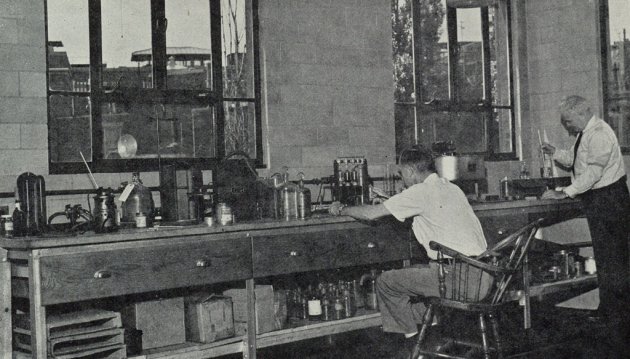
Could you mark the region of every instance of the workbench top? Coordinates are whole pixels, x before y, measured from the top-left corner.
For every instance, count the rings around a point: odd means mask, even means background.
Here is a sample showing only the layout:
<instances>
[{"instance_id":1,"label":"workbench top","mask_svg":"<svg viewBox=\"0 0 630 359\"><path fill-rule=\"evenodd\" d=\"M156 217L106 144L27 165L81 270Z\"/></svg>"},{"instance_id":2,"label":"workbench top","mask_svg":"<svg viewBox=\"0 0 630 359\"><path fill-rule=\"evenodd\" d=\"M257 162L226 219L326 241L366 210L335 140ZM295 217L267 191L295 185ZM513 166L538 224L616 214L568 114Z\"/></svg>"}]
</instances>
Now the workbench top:
<instances>
[{"instance_id":1,"label":"workbench top","mask_svg":"<svg viewBox=\"0 0 630 359\"><path fill-rule=\"evenodd\" d=\"M20 250L107 243L189 236L204 236L211 235L221 239L221 234L225 234L242 232L245 237L254 232L314 226L340 226L359 227L367 225L345 216L333 216L326 214L316 214L306 219L289 221L270 219L241 222L226 226L215 225L209 228L206 224L184 225L164 225L157 227L139 229L135 228L120 228L117 232L99 234L92 232L71 235L66 233L48 234L41 236L10 238L0 238L0 248ZM581 209L579 200L569 199L563 200L524 200L475 202L471 204L479 218L509 214L542 213L565 210L577 210Z\"/></svg>"}]
</instances>

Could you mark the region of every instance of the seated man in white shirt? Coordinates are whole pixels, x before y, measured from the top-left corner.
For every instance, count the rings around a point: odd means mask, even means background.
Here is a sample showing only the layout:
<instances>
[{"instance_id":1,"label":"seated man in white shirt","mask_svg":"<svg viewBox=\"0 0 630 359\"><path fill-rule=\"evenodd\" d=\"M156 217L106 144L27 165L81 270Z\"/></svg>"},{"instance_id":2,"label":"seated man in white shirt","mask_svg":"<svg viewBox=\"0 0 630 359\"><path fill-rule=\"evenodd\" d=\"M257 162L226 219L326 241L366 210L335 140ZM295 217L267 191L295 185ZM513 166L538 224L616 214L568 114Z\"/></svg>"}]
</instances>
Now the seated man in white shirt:
<instances>
[{"instance_id":1,"label":"seated man in white shirt","mask_svg":"<svg viewBox=\"0 0 630 359\"><path fill-rule=\"evenodd\" d=\"M382 274L377 281L377 291L379 307L382 315L383 331L401 333L410 338L416 335L425 309L422 303L411 304L410 298L418 296L439 296L438 285L437 263L432 260L437 259L437 253L429 248L429 242L434 241L470 256L478 255L488 247L479 221L460 188L437 175L432 155L429 151L420 148L403 151L400 159L399 172L406 189L400 193L393 196L381 204L349 207L342 207L339 214L365 220L371 220L390 215L401 221L413 217L412 229L417 240L426 250L431 262L427 265L388 271ZM490 279L484 291L489 290ZM333 209L332 213L338 212Z\"/></svg>"}]
</instances>

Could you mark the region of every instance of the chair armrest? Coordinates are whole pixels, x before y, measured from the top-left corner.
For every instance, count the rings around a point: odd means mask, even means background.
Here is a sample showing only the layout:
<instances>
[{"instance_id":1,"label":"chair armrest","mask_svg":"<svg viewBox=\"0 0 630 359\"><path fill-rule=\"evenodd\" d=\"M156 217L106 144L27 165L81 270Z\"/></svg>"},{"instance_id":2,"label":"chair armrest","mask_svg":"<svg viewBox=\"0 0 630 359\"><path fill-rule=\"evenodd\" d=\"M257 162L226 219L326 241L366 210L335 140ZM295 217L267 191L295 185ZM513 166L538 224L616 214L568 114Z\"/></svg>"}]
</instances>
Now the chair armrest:
<instances>
[{"instance_id":1,"label":"chair armrest","mask_svg":"<svg viewBox=\"0 0 630 359\"><path fill-rule=\"evenodd\" d=\"M445 255L452 257L454 259L462 261L467 263L473 266L483 270L495 273L505 273L512 272L505 269L489 264L483 262L465 255L453 249L436 242L432 241L429 243L429 247L433 250L440 251Z\"/></svg>"}]
</instances>

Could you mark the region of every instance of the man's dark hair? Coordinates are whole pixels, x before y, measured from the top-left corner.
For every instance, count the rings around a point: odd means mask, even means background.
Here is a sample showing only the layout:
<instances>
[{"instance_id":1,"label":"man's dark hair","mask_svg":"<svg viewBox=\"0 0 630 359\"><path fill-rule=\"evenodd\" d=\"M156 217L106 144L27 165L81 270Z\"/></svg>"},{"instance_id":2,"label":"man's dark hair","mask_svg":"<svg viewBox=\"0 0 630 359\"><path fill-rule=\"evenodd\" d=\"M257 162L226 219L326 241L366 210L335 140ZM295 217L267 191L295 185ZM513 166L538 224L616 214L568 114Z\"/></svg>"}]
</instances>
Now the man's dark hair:
<instances>
[{"instance_id":1,"label":"man's dark hair","mask_svg":"<svg viewBox=\"0 0 630 359\"><path fill-rule=\"evenodd\" d=\"M427 171L432 172L436 172L434 158L432 152L424 147L419 145L415 145L410 148L408 148L402 151L399 157L399 165L411 165L415 167L418 171L423 172Z\"/></svg>"}]
</instances>

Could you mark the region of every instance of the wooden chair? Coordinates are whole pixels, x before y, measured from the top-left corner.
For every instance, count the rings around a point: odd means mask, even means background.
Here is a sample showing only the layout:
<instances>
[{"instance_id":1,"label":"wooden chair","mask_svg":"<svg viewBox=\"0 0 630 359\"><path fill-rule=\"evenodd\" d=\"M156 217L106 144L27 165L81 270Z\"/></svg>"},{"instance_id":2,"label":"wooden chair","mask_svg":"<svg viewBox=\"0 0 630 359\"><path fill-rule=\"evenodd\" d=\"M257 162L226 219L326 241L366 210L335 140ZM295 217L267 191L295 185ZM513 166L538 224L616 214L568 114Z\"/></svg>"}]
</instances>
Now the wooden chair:
<instances>
[{"instance_id":1,"label":"wooden chair","mask_svg":"<svg viewBox=\"0 0 630 359\"><path fill-rule=\"evenodd\" d=\"M427 306L422 325L411 358L416 359L424 354L424 357L468 358L439 352L445 348L424 349L428 329L431 325L436 312L441 313L449 311L453 314L464 312L472 313L477 316L481 339L481 344L459 339L452 339L449 343L481 350L485 359L489 359L492 352L499 358L503 358L502 348L497 315L505 308L508 302L503 297L515 274L521 271L534 236L544 219L539 219L523 227L477 257L469 257L447 247L431 241L429 247L438 252L439 268L438 272L440 297L428 297L424 299ZM494 338L493 346L490 345L487 322L488 318L491 324ZM492 282L489 290L483 291L484 282L487 289L488 282ZM451 259L444 259L447 255Z\"/></svg>"}]
</instances>

